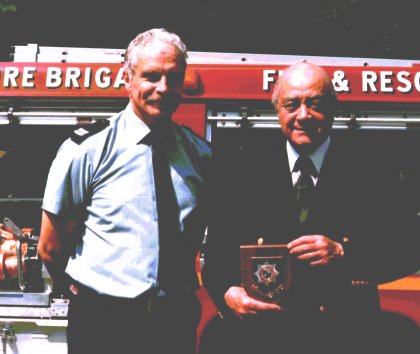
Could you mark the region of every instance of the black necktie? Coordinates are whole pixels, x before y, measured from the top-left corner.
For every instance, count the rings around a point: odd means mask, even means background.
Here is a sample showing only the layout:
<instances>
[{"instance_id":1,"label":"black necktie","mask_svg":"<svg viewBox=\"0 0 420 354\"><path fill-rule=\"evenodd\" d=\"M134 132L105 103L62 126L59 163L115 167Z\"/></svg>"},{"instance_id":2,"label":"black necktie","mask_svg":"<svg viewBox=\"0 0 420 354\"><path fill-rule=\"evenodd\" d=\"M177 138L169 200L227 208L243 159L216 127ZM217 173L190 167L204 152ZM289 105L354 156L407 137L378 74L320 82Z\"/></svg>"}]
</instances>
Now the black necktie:
<instances>
[{"instance_id":1,"label":"black necktie","mask_svg":"<svg viewBox=\"0 0 420 354\"><path fill-rule=\"evenodd\" d=\"M177 247L180 243L179 234L179 209L170 172L170 167L168 158L170 141L167 134L161 131L153 131L151 134L152 153L152 157L158 218L159 246L159 260L158 277L159 287L165 290L172 288L175 283L177 265L173 263L179 255L177 251Z\"/></svg>"},{"instance_id":2,"label":"black necktie","mask_svg":"<svg viewBox=\"0 0 420 354\"><path fill-rule=\"evenodd\" d=\"M311 200L315 189L313 181L312 176L317 176L317 171L310 158L307 156L301 155L297 160L294 167L293 171L300 171L300 176L297 182L295 187L296 193L296 198L297 208L299 215L299 220L301 224L305 223L308 218L310 205Z\"/></svg>"}]
</instances>

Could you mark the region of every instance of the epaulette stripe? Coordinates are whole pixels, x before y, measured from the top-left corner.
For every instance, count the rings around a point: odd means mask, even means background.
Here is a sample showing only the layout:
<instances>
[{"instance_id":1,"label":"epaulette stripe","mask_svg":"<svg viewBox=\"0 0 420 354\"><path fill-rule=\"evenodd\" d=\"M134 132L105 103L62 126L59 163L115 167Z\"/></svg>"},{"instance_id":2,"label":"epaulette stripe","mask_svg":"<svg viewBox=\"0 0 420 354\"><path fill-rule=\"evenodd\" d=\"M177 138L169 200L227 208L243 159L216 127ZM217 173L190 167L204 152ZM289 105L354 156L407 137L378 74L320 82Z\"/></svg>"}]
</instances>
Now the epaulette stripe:
<instances>
[{"instance_id":1,"label":"epaulette stripe","mask_svg":"<svg viewBox=\"0 0 420 354\"><path fill-rule=\"evenodd\" d=\"M89 137L101 131L109 125L109 121L106 119L101 119L92 124L86 125L77 129L72 132L71 136L71 140L72 140L78 144L79 144L85 140Z\"/></svg>"},{"instance_id":2,"label":"epaulette stripe","mask_svg":"<svg viewBox=\"0 0 420 354\"><path fill-rule=\"evenodd\" d=\"M87 131L87 130L83 128L80 128L76 130L73 132L79 136L83 136L89 133L89 131Z\"/></svg>"}]
</instances>

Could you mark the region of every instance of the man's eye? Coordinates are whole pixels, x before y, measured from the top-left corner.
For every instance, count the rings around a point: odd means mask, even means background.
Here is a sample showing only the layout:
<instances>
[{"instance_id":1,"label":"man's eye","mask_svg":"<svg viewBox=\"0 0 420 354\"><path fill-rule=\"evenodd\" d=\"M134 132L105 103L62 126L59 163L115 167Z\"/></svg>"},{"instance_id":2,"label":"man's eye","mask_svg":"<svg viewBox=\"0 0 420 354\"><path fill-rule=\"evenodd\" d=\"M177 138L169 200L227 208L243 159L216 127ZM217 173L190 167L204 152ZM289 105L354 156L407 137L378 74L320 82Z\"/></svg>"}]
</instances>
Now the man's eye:
<instances>
[{"instance_id":1,"label":"man's eye","mask_svg":"<svg viewBox=\"0 0 420 354\"><path fill-rule=\"evenodd\" d=\"M311 99L307 101L307 105L308 109L309 107L313 109L317 109L322 107L323 103L324 102L320 99Z\"/></svg>"},{"instance_id":2,"label":"man's eye","mask_svg":"<svg viewBox=\"0 0 420 354\"><path fill-rule=\"evenodd\" d=\"M159 73L149 72L151 73L145 73L143 74L143 78L147 79L150 82L158 82L160 80L161 76Z\"/></svg>"},{"instance_id":3,"label":"man's eye","mask_svg":"<svg viewBox=\"0 0 420 354\"><path fill-rule=\"evenodd\" d=\"M297 109L299 107L300 103L301 102L295 101L287 101L283 103L283 107L287 110L289 111L293 111Z\"/></svg>"},{"instance_id":4,"label":"man's eye","mask_svg":"<svg viewBox=\"0 0 420 354\"><path fill-rule=\"evenodd\" d=\"M184 80L184 74L180 72L175 72L177 73L170 73L167 75L168 85L172 87L182 85Z\"/></svg>"}]
</instances>

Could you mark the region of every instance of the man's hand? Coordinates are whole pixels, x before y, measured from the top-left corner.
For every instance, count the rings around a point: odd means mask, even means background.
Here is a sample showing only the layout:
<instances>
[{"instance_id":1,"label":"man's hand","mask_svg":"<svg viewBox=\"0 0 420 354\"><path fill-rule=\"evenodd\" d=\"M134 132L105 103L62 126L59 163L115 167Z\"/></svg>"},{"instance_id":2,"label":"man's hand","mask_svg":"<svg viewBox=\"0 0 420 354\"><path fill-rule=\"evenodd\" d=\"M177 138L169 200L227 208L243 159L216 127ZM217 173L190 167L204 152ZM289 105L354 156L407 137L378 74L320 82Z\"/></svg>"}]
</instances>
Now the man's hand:
<instances>
[{"instance_id":1,"label":"man's hand","mask_svg":"<svg viewBox=\"0 0 420 354\"><path fill-rule=\"evenodd\" d=\"M291 255L295 255L298 260L307 261L311 266L322 265L326 265L330 264L332 260L343 257L344 253L343 247L340 243L333 241L327 237L322 235L305 235L294 240L287 245Z\"/></svg>"},{"instance_id":2,"label":"man's hand","mask_svg":"<svg viewBox=\"0 0 420 354\"><path fill-rule=\"evenodd\" d=\"M245 291L243 287L234 286L229 288L224 297L227 304L232 310L236 316L242 319L248 316L254 316L266 312L272 311L279 312L283 311L283 308L278 305L259 301L248 296Z\"/></svg>"}]
</instances>

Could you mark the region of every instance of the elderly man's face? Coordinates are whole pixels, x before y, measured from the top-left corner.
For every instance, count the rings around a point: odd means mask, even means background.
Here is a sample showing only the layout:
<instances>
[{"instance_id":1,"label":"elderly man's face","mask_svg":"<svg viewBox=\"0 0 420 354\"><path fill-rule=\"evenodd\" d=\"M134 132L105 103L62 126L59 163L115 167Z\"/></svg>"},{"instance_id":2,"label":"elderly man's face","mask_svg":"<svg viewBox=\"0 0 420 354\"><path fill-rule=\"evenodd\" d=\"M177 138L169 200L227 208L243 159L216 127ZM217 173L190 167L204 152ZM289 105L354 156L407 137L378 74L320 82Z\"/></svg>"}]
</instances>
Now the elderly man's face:
<instances>
[{"instance_id":1,"label":"elderly man's face","mask_svg":"<svg viewBox=\"0 0 420 354\"><path fill-rule=\"evenodd\" d=\"M173 45L163 42L157 42L143 48L141 56L137 62L134 74L130 80L126 75L125 86L129 93L130 102L134 112L148 125L150 126L161 120L170 119L173 112L177 109L182 97L185 68L184 60L181 53Z\"/></svg>"},{"instance_id":2,"label":"elderly man's face","mask_svg":"<svg viewBox=\"0 0 420 354\"><path fill-rule=\"evenodd\" d=\"M333 109L331 100L327 93L326 77L322 72L311 66L302 65L284 74L284 81L279 93L278 110L279 119L284 135L290 142L298 152L311 153L323 143L330 134L333 120Z\"/></svg>"}]
</instances>

